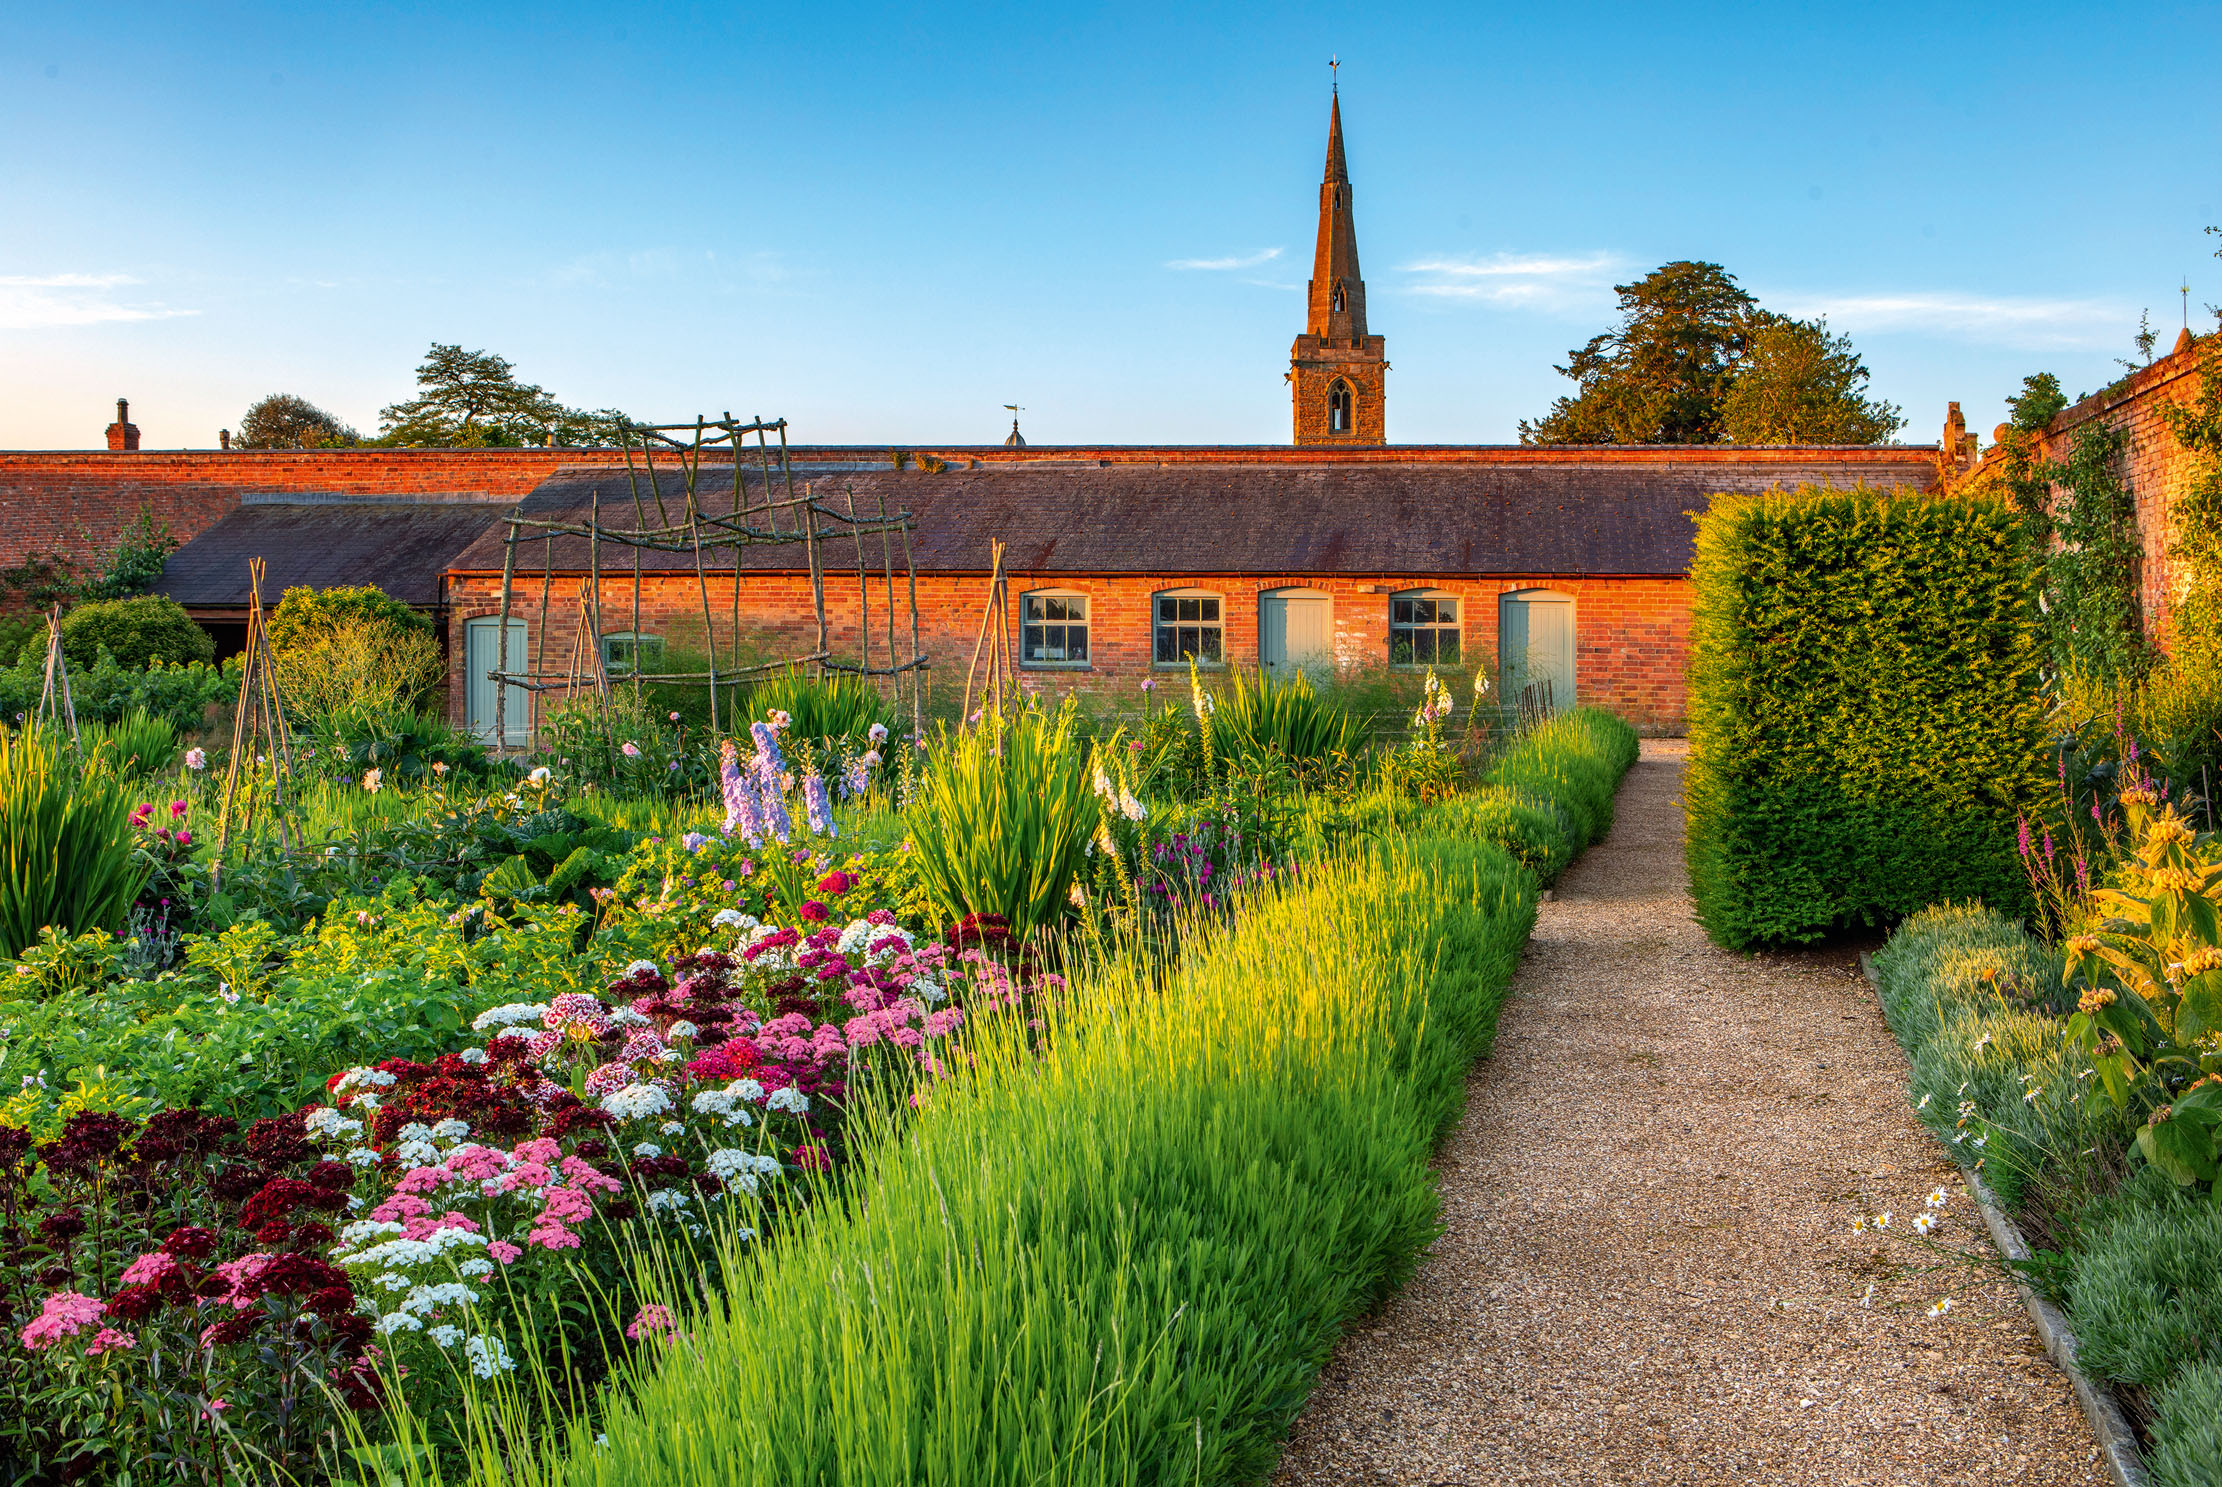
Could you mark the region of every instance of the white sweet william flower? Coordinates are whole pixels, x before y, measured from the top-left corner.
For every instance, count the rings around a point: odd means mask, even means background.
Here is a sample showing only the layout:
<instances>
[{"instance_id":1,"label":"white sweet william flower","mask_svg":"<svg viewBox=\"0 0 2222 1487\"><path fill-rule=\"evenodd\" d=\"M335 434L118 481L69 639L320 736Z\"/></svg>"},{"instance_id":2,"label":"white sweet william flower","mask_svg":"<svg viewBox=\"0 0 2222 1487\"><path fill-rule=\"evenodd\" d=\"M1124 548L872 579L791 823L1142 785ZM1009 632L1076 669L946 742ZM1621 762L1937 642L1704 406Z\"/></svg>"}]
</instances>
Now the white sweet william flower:
<instances>
[{"instance_id":1,"label":"white sweet william flower","mask_svg":"<svg viewBox=\"0 0 2222 1487\"><path fill-rule=\"evenodd\" d=\"M478 1064L486 1062L488 1056L484 1049L474 1047L462 1050L458 1056L467 1064Z\"/></svg>"},{"instance_id":2,"label":"white sweet william flower","mask_svg":"<svg viewBox=\"0 0 2222 1487\"><path fill-rule=\"evenodd\" d=\"M470 1338L465 1344L465 1352L471 1363L473 1373L481 1378L492 1378L495 1373L512 1370L515 1365L501 1338L481 1334Z\"/></svg>"},{"instance_id":3,"label":"white sweet william flower","mask_svg":"<svg viewBox=\"0 0 2222 1487\"><path fill-rule=\"evenodd\" d=\"M692 1023L684 1020L680 1020L673 1023L666 1035L669 1039L694 1039L698 1034L698 1028Z\"/></svg>"},{"instance_id":4,"label":"white sweet william flower","mask_svg":"<svg viewBox=\"0 0 2222 1487\"><path fill-rule=\"evenodd\" d=\"M603 1108L622 1120L646 1119L662 1115L672 1109L671 1101L663 1089L653 1084L636 1083L624 1087L603 1099Z\"/></svg>"},{"instance_id":5,"label":"white sweet william flower","mask_svg":"<svg viewBox=\"0 0 2222 1487\"><path fill-rule=\"evenodd\" d=\"M496 1029L528 1023L538 1024L548 1009L548 1005L519 1002L502 1005L486 1011L475 1018L472 1025L474 1030L483 1033Z\"/></svg>"},{"instance_id":6,"label":"white sweet william flower","mask_svg":"<svg viewBox=\"0 0 2222 1487\"><path fill-rule=\"evenodd\" d=\"M705 1159L705 1166L711 1174L724 1181L753 1170L749 1153L733 1148L722 1148L710 1152Z\"/></svg>"},{"instance_id":7,"label":"white sweet william flower","mask_svg":"<svg viewBox=\"0 0 2222 1487\"><path fill-rule=\"evenodd\" d=\"M441 1324L427 1329L426 1337L443 1349L450 1348L463 1337L462 1329L453 1325Z\"/></svg>"},{"instance_id":8,"label":"white sweet william flower","mask_svg":"<svg viewBox=\"0 0 2222 1487\"><path fill-rule=\"evenodd\" d=\"M712 924L717 927L746 930L752 930L759 927L759 921L754 917L730 908L719 911L713 918Z\"/></svg>"},{"instance_id":9,"label":"white sweet william flower","mask_svg":"<svg viewBox=\"0 0 2222 1487\"><path fill-rule=\"evenodd\" d=\"M637 1157L650 1158L662 1156L662 1148L654 1143L644 1141L635 1145L631 1153Z\"/></svg>"},{"instance_id":10,"label":"white sweet william flower","mask_svg":"<svg viewBox=\"0 0 2222 1487\"><path fill-rule=\"evenodd\" d=\"M381 1154L373 1148L357 1147L346 1152L345 1159L349 1164L359 1168L365 1168L376 1165L382 1160Z\"/></svg>"},{"instance_id":11,"label":"white sweet william flower","mask_svg":"<svg viewBox=\"0 0 2222 1487\"><path fill-rule=\"evenodd\" d=\"M422 1330L424 1324L422 1319L406 1311L395 1311L381 1317L374 1327L381 1335L390 1335L399 1330Z\"/></svg>"},{"instance_id":12,"label":"white sweet william flower","mask_svg":"<svg viewBox=\"0 0 2222 1487\"><path fill-rule=\"evenodd\" d=\"M492 1261L485 1259L471 1259L457 1265L457 1273L467 1280L485 1280L493 1274L494 1267Z\"/></svg>"},{"instance_id":13,"label":"white sweet william flower","mask_svg":"<svg viewBox=\"0 0 2222 1487\"><path fill-rule=\"evenodd\" d=\"M642 973L653 974L658 974L658 968L652 961L637 959L628 963L620 975L619 979L625 979Z\"/></svg>"},{"instance_id":14,"label":"white sweet william flower","mask_svg":"<svg viewBox=\"0 0 2222 1487\"><path fill-rule=\"evenodd\" d=\"M762 1101L764 1097L764 1089L759 1082L751 1078L742 1078L727 1086L726 1093L739 1100L751 1103Z\"/></svg>"},{"instance_id":15,"label":"white sweet william flower","mask_svg":"<svg viewBox=\"0 0 2222 1487\"><path fill-rule=\"evenodd\" d=\"M766 1109L799 1115L808 1112L810 1100L798 1089L790 1086L772 1093L765 1101Z\"/></svg>"},{"instance_id":16,"label":"white sweet william flower","mask_svg":"<svg viewBox=\"0 0 2222 1487\"><path fill-rule=\"evenodd\" d=\"M614 1027L646 1026L651 1022L650 1018L630 1007L620 1007L612 1010L608 1015L608 1021Z\"/></svg>"},{"instance_id":17,"label":"white sweet william flower","mask_svg":"<svg viewBox=\"0 0 2222 1487\"><path fill-rule=\"evenodd\" d=\"M452 1117L438 1122L431 1127L431 1136L434 1140L446 1143L455 1143L470 1136L470 1128L466 1122Z\"/></svg>"},{"instance_id":18,"label":"white sweet william flower","mask_svg":"<svg viewBox=\"0 0 2222 1487\"><path fill-rule=\"evenodd\" d=\"M436 1165L441 1159L440 1150L429 1140L400 1141L394 1149L395 1158L403 1164L412 1167L428 1167Z\"/></svg>"}]
</instances>

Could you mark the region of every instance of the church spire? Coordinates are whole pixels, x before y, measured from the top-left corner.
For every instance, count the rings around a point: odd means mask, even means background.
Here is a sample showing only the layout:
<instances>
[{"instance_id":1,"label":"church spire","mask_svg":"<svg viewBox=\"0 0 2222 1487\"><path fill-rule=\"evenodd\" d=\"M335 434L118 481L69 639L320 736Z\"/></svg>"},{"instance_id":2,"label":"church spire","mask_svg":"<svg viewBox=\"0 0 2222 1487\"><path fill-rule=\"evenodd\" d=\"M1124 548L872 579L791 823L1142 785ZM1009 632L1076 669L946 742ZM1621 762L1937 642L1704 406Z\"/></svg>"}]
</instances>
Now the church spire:
<instances>
[{"instance_id":1,"label":"church spire","mask_svg":"<svg viewBox=\"0 0 2222 1487\"><path fill-rule=\"evenodd\" d=\"M1338 90L1331 104L1330 131L1324 176L1320 191L1320 207L1313 276L1309 285L1307 333L1321 337L1365 337L1364 285L1360 273L1351 202L1352 194L1341 128Z\"/></svg>"},{"instance_id":2,"label":"church spire","mask_svg":"<svg viewBox=\"0 0 2222 1487\"><path fill-rule=\"evenodd\" d=\"M1384 401L1386 364L1383 338L1369 334L1352 211L1352 191L1345 150L1337 87L1332 98L1326 162L1321 188L1313 275L1307 287L1307 324L1292 349L1290 380L1294 405L1295 440L1299 445L1342 444L1380 445L1385 441Z\"/></svg>"}]
</instances>

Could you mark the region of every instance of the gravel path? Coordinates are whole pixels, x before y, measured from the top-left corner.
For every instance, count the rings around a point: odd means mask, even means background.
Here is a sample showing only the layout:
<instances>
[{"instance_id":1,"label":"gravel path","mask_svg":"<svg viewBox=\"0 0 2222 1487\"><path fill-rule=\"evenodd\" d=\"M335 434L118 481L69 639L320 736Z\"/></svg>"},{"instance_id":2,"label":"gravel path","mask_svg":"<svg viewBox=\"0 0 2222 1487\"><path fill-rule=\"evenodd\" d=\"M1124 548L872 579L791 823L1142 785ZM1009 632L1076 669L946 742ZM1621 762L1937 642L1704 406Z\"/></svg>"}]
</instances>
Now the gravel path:
<instances>
[{"instance_id":1,"label":"gravel path","mask_svg":"<svg viewBox=\"0 0 2222 1487\"><path fill-rule=\"evenodd\" d=\"M1710 946L1691 916L1681 849L1681 743L1649 743L1620 791L1616 829L1566 876L1542 911L1493 1055L1472 1073L1467 1114L1439 1156L1446 1231L1409 1287L1345 1338L1295 1432L1276 1481L1286 1484L1700 1483L2106 1483L2088 1427L2008 1286L1966 1274L1916 1274L1923 1251L1851 1232L1854 1217L1888 1208L1905 1224L1936 1185L1951 1185L1946 1234L1982 1236L1980 1220L1905 1104L1905 1061L1856 965L1733 957ZM1957 1306L1939 1321L1926 1308L1947 1294Z\"/></svg>"}]
</instances>

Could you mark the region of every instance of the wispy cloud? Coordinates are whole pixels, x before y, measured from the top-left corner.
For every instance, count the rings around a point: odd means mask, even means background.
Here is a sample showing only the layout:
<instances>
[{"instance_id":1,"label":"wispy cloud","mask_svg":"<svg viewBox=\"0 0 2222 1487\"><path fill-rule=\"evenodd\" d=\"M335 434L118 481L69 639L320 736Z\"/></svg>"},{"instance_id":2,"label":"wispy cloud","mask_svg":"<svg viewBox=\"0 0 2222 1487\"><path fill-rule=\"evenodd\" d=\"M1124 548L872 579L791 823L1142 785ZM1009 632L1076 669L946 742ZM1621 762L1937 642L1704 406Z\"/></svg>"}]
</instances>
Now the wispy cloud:
<instances>
[{"instance_id":1,"label":"wispy cloud","mask_svg":"<svg viewBox=\"0 0 2222 1487\"><path fill-rule=\"evenodd\" d=\"M157 303L126 303L112 291L143 281L127 275L66 273L49 275L0 275L0 329L35 329L163 319L198 314L195 310L171 308Z\"/></svg>"},{"instance_id":2,"label":"wispy cloud","mask_svg":"<svg viewBox=\"0 0 2222 1487\"><path fill-rule=\"evenodd\" d=\"M1484 258L1433 258L1404 265L1400 271L1411 278L1398 286L1406 293L1453 301L1464 301L1554 311L1590 307L1598 303L1624 260L1610 253L1594 253L1583 256L1499 254Z\"/></svg>"},{"instance_id":3,"label":"wispy cloud","mask_svg":"<svg viewBox=\"0 0 2222 1487\"><path fill-rule=\"evenodd\" d=\"M1180 259L1167 262L1166 267L1175 270L1229 271L1253 268L1279 258L1284 250L1280 247L1272 247L1250 255L1205 259Z\"/></svg>"},{"instance_id":4,"label":"wispy cloud","mask_svg":"<svg viewBox=\"0 0 2222 1487\"><path fill-rule=\"evenodd\" d=\"M1957 294L1950 292L1912 291L1908 292L1852 294L1781 293L1760 296L1770 307L1804 318L1826 317L1834 330L1853 332L1908 332L2028 348L2108 346L2126 342L2136 323L2136 312L2124 306L2095 300Z\"/></svg>"}]
</instances>

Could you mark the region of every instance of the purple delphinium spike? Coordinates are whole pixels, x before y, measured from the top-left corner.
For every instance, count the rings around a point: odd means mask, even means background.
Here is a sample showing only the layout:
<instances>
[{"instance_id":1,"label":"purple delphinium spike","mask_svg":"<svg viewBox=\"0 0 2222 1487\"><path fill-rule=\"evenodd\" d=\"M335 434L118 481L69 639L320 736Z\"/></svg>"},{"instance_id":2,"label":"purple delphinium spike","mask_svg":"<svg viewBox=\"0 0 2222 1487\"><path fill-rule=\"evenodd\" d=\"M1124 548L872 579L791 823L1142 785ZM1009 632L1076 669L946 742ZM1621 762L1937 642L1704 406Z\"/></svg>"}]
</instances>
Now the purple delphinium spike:
<instances>
[{"instance_id":1,"label":"purple delphinium spike","mask_svg":"<svg viewBox=\"0 0 2222 1487\"><path fill-rule=\"evenodd\" d=\"M767 832L783 845L790 841L793 829L791 817L776 774L767 780L760 776L758 782L764 825Z\"/></svg>"},{"instance_id":2,"label":"purple delphinium spike","mask_svg":"<svg viewBox=\"0 0 2222 1487\"><path fill-rule=\"evenodd\" d=\"M759 845L764 834L763 823L754 790L739 768L737 748L732 740L726 740L721 747L720 782L726 813L725 830L728 835L738 832L751 846Z\"/></svg>"},{"instance_id":3,"label":"purple delphinium spike","mask_svg":"<svg viewBox=\"0 0 2222 1487\"><path fill-rule=\"evenodd\" d=\"M823 775L812 773L805 782L804 791L810 828L813 832L830 838L837 836L837 828Z\"/></svg>"},{"instance_id":4,"label":"purple delphinium spike","mask_svg":"<svg viewBox=\"0 0 2222 1487\"><path fill-rule=\"evenodd\" d=\"M786 766L778 743L777 732L767 723L760 721L751 725L751 735L757 750L757 768L760 773L767 771L774 777L783 772Z\"/></svg>"}]
</instances>

